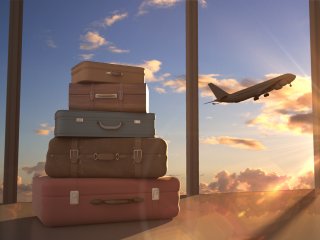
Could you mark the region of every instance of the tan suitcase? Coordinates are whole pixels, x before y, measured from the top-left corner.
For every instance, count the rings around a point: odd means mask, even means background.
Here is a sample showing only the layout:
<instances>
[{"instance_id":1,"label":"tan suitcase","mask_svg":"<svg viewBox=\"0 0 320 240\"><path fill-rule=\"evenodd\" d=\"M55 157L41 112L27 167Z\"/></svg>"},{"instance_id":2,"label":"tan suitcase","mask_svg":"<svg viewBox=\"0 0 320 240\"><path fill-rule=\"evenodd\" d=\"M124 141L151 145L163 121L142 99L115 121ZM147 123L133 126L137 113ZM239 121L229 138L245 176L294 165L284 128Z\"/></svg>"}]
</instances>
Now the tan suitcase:
<instances>
[{"instance_id":1,"label":"tan suitcase","mask_svg":"<svg viewBox=\"0 0 320 240\"><path fill-rule=\"evenodd\" d=\"M45 166L45 170L48 176L52 177L63 178L77 177L80 178L92 177L125 178L157 178L165 175L167 170L167 145L165 141L159 138L81 138L57 137L50 140Z\"/></svg>"},{"instance_id":2,"label":"tan suitcase","mask_svg":"<svg viewBox=\"0 0 320 240\"><path fill-rule=\"evenodd\" d=\"M72 83L86 83L90 82L103 83L144 83L144 68L140 67L115 64L96 62L87 61L83 61L72 68L71 72L72 76Z\"/></svg>"},{"instance_id":3,"label":"tan suitcase","mask_svg":"<svg viewBox=\"0 0 320 240\"><path fill-rule=\"evenodd\" d=\"M93 84L76 84L70 83L69 88L69 110L91 110L123 112L134 112L149 113L149 96L147 84L127 84L121 83Z\"/></svg>"}]
</instances>

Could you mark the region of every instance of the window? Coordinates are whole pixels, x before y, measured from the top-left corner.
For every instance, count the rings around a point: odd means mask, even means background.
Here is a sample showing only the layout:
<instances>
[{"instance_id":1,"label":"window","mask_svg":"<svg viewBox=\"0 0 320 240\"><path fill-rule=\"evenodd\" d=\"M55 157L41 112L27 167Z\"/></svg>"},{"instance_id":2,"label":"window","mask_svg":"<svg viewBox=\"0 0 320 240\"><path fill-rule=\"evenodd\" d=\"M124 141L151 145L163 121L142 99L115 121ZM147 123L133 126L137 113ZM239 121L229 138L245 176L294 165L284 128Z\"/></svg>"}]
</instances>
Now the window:
<instances>
[{"instance_id":1,"label":"window","mask_svg":"<svg viewBox=\"0 0 320 240\"><path fill-rule=\"evenodd\" d=\"M201 96L200 101L200 179L202 193L238 191L255 191L304 188L313 188L313 149L311 81L310 64L309 31L309 14L308 1L293 1L283 0L276 3L267 1L254 3L250 1L216 2L208 2L207 7L199 10L199 84ZM288 85L279 90L271 91L268 97L261 96L257 102L252 99L239 103L213 105L202 104L215 98L206 83L212 82L229 92L233 92L265 80L289 72L295 74L296 78L291 89Z\"/></svg>"},{"instance_id":2,"label":"window","mask_svg":"<svg viewBox=\"0 0 320 240\"><path fill-rule=\"evenodd\" d=\"M77 1L77 11L73 2L32 0L24 2L24 26L22 63L20 133L19 164L19 182L18 201L30 201L32 176L39 174L44 174L44 164L49 140L53 137L54 119L55 112L60 109L68 109L68 86L71 79L71 68L78 63L85 60L118 63L145 67L145 79L149 87L150 111L156 114L156 135L168 141L168 163L169 169L167 174L176 176L182 180L182 193L185 193L185 95L184 91L185 55L184 5L180 3L165 9L156 4L149 6L142 2L114 1Z\"/></svg>"}]
</instances>

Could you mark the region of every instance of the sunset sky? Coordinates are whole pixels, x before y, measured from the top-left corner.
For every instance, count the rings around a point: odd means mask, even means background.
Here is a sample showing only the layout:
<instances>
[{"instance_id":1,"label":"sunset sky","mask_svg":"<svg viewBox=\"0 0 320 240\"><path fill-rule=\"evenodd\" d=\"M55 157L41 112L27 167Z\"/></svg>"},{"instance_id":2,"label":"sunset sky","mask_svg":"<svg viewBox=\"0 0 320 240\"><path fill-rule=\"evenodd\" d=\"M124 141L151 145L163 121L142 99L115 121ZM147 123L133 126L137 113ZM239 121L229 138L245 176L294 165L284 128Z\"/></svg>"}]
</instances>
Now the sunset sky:
<instances>
[{"instance_id":1,"label":"sunset sky","mask_svg":"<svg viewBox=\"0 0 320 240\"><path fill-rule=\"evenodd\" d=\"M307 0L272 0L268 1L246 0L200 0L199 5L199 75L200 173L201 191L207 193L218 191L247 191L302 188L313 187L313 144L312 139L309 17ZM22 70L19 169L20 200L28 199L31 180L35 172L42 173L48 142L53 136L55 110L68 109L68 87L71 77L71 67L84 60L120 63L145 67L145 79L150 89L150 112L156 113L156 135L168 141L168 174L177 176L182 181L182 190L185 191L185 56L185 5L183 0L69 0L29 0L24 2ZM269 97L255 102L251 99L237 104L223 104L212 106L204 103L214 99L206 83L213 82L230 93L283 73L292 73L298 76L291 87L287 86L280 90L271 92ZM9 0L4 0L0 12L0 162L0 184L3 174L3 157L5 118L5 107Z\"/></svg>"}]
</instances>

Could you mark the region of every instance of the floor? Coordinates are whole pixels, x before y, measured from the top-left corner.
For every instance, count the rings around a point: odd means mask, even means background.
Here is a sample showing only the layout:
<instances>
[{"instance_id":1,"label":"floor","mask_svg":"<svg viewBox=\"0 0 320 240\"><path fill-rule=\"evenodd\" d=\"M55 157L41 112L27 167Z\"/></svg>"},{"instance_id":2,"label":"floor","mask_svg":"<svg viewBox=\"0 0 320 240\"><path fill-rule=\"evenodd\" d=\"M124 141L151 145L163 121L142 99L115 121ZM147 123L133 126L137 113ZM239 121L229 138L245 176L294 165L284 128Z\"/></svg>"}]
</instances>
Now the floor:
<instances>
[{"instance_id":1,"label":"floor","mask_svg":"<svg viewBox=\"0 0 320 240\"><path fill-rule=\"evenodd\" d=\"M294 190L292 191L258 192L236 193L225 193L206 195L200 195L181 199L180 204L181 211L177 217L171 220L161 221L150 221L104 224L49 228L44 226L32 213L31 203L22 203L6 205L0 205L0 240L41 240L88 239L92 240L121 239L133 240L148 239L185 239L192 240L213 239L217 240L232 239L264 239L299 240L304 239L309 240L320 239L320 193L313 190Z\"/></svg>"}]
</instances>

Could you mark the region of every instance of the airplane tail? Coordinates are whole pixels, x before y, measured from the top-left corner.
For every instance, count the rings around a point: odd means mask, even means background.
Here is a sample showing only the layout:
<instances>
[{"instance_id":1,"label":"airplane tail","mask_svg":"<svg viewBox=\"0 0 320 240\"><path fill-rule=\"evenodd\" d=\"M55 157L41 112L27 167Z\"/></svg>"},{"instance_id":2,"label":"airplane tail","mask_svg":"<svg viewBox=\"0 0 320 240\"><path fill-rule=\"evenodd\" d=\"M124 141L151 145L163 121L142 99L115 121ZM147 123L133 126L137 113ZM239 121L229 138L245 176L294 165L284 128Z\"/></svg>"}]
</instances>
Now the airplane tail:
<instances>
[{"instance_id":1,"label":"airplane tail","mask_svg":"<svg viewBox=\"0 0 320 240\"><path fill-rule=\"evenodd\" d=\"M218 100L228 95L229 94L217 86L212 83L209 83L208 85L211 90L216 97L217 99Z\"/></svg>"}]
</instances>

